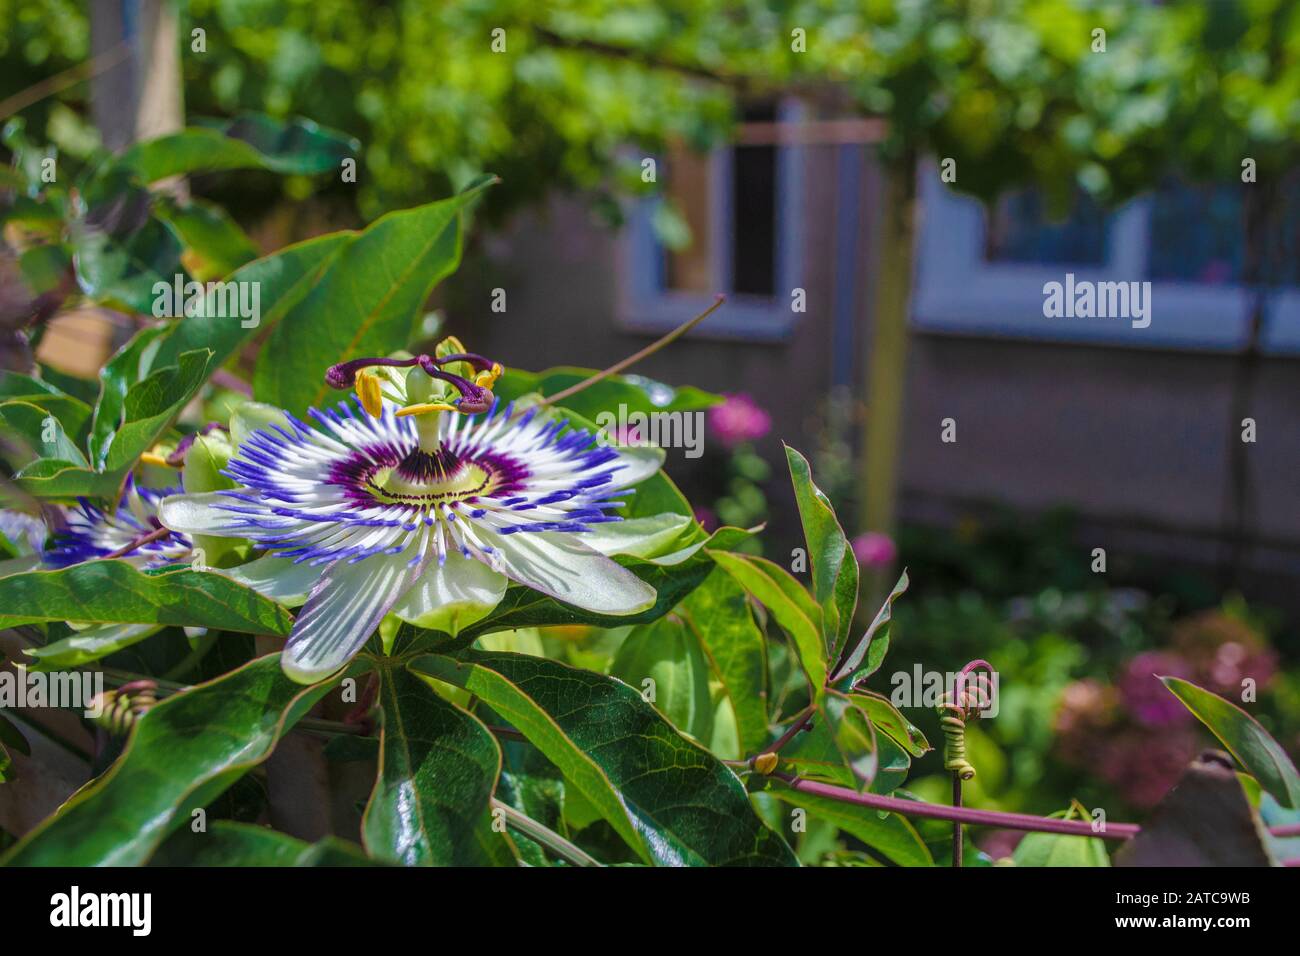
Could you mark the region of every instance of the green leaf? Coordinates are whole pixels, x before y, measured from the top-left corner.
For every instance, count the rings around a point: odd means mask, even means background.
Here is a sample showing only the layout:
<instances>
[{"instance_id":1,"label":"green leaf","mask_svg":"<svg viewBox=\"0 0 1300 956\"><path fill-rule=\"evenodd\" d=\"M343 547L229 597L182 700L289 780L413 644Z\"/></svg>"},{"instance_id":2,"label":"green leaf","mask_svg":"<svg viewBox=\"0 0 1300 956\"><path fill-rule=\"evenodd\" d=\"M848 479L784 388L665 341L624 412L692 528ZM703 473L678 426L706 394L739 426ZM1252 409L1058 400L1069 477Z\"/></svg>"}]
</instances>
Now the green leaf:
<instances>
[{"instance_id":1,"label":"green leaf","mask_svg":"<svg viewBox=\"0 0 1300 956\"><path fill-rule=\"evenodd\" d=\"M149 861L151 866L244 867L255 866L379 866L354 845L330 836L312 845L264 826L225 820L215 820L210 823L206 832L194 833L188 828L181 829L166 840Z\"/></svg>"},{"instance_id":2,"label":"green leaf","mask_svg":"<svg viewBox=\"0 0 1300 956\"><path fill-rule=\"evenodd\" d=\"M824 687L827 678L825 650L820 627L820 611L799 582L777 565L764 559L709 549L708 554L749 593L763 605L777 622L793 639L804 671L815 690Z\"/></svg>"},{"instance_id":3,"label":"green leaf","mask_svg":"<svg viewBox=\"0 0 1300 956\"><path fill-rule=\"evenodd\" d=\"M474 717L440 697L429 685L400 666L386 666L380 670L380 702L382 717L379 773L362 821L362 836L370 855L412 866L515 865L516 857L508 837L492 830L488 808L501 764L500 748L489 730Z\"/></svg>"},{"instance_id":4,"label":"green leaf","mask_svg":"<svg viewBox=\"0 0 1300 956\"><path fill-rule=\"evenodd\" d=\"M185 827L167 839L158 849L150 861L150 865L223 867L234 866L291 866L310 847L306 842L262 826L225 820L217 820L210 823L206 832L196 833Z\"/></svg>"},{"instance_id":5,"label":"green leaf","mask_svg":"<svg viewBox=\"0 0 1300 956\"><path fill-rule=\"evenodd\" d=\"M1257 779L1261 786L1284 807L1300 809L1300 777L1294 764L1279 743L1251 716L1238 706L1194 684L1176 677L1160 677L1163 683L1224 745L1245 770Z\"/></svg>"},{"instance_id":6,"label":"green leaf","mask_svg":"<svg viewBox=\"0 0 1300 956\"><path fill-rule=\"evenodd\" d=\"M355 155L360 146L354 139L301 119L280 122L259 114L245 114L231 121L209 127L193 127L139 143L127 149L115 163L119 168L128 169L146 183L194 172L255 168L264 168L284 174L314 174L340 170L342 158Z\"/></svg>"},{"instance_id":7,"label":"green leaf","mask_svg":"<svg viewBox=\"0 0 1300 956\"><path fill-rule=\"evenodd\" d=\"M252 767L266 759L286 729L294 725L338 680L307 687L292 682L281 671L278 653L258 659L218 679L164 699L137 721L122 755L106 773L78 791L59 810L10 849L0 863L23 866L123 866L143 864L168 833L189 821L191 812L206 805Z\"/></svg>"},{"instance_id":8,"label":"green leaf","mask_svg":"<svg viewBox=\"0 0 1300 956\"><path fill-rule=\"evenodd\" d=\"M935 865L931 853L914 827L903 816L893 813L882 814L873 809L788 789L778 785L771 790L773 795L794 806L801 807L813 815L830 822L895 863L904 866L922 867Z\"/></svg>"},{"instance_id":9,"label":"green leaf","mask_svg":"<svg viewBox=\"0 0 1300 956\"><path fill-rule=\"evenodd\" d=\"M709 685L709 667L696 635L671 614L651 624L634 628L621 645L610 667L610 674L637 689L643 689L646 679L653 680L654 696L653 705L679 730L689 734L700 742L707 743L711 736L714 710Z\"/></svg>"},{"instance_id":10,"label":"green leaf","mask_svg":"<svg viewBox=\"0 0 1300 956\"><path fill-rule=\"evenodd\" d=\"M20 474L23 488L39 497L70 498L81 496L115 499L126 473L134 466L140 455L154 444L203 384L211 353L206 350L182 353L177 365L157 369L126 392L119 417L113 413L102 419L105 423L121 421L114 435L107 426L101 433L102 441L109 442L108 447L98 446L100 465L96 471L50 460L36 462Z\"/></svg>"},{"instance_id":11,"label":"green leaf","mask_svg":"<svg viewBox=\"0 0 1300 956\"><path fill-rule=\"evenodd\" d=\"M75 632L69 636L41 647L25 649L25 654L36 659L36 663L29 666L29 670L36 672L68 669L99 660L145 639L158 631L161 626L156 624L99 624Z\"/></svg>"},{"instance_id":12,"label":"green leaf","mask_svg":"<svg viewBox=\"0 0 1300 956\"><path fill-rule=\"evenodd\" d=\"M258 288L259 322L255 325L245 325L246 319L222 314L213 295L207 295L202 313L184 317L173 324L170 333L161 342L153 359L154 366L175 363L183 353L200 348L210 349L214 354L210 367L214 370L224 364L235 352L256 335L272 327L301 301L319 282L329 268L359 234L352 231L343 231L325 235L288 246L272 254L249 263L228 276L227 282Z\"/></svg>"},{"instance_id":13,"label":"green leaf","mask_svg":"<svg viewBox=\"0 0 1300 956\"><path fill-rule=\"evenodd\" d=\"M1047 833L1028 833L1017 845L1012 858L1017 867L1110 867L1110 860L1105 847L1105 842L1100 838ZM1075 807L1052 816L1069 820L1076 816Z\"/></svg>"},{"instance_id":14,"label":"green leaf","mask_svg":"<svg viewBox=\"0 0 1300 956\"><path fill-rule=\"evenodd\" d=\"M844 764L851 772L859 788L864 788L874 780L879 764L879 756L874 727L861 701L854 696L843 694L832 689L825 689L816 700L817 720L824 721L829 729L831 739Z\"/></svg>"},{"instance_id":15,"label":"green leaf","mask_svg":"<svg viewBox=\"0 0 1300 956\"><path fill-rule=\"evenodd\" d=\"M593 804L612 827L645 862L663 865L794 865L795 859L788 847L757 818L738 779L702 747L679 734L631 688L615 679L545 659L470 651L458 659L435 655L420 656L411 667L470 691L513 724L564 773L566 780Z\"/></svg>"},{"instance_id":16,"label":"green leaf","mask_svg":"<svg viewBox=\"0 0 1300 956\"><path fill-rule=\"evenodd\" d=\"M100 395L95 410L88 441L89 459L97 467L102 466L121 420L128 392L148 376L151 361L159 340L167 331L163 326L142 329L109 360L99 374L101 385Z\"/></svg>"},{"instance_id":17,"label":"green leaf","mask_svg":"<svg viewBox=\"0 0 1300 956\"><path fill-rule=\"evenodd\" d=\"M829 499L813 484L809 463L799 452L784 445L799 513L809 551L813 583L813 592L822 610L822 624L827 660L837 661L847 640L857 603L859 573L856 558L838 521Z\"/></svg>"},{"instance_id":18,"label":"green leaf","mask_svg":"<svg viewBox=\"0 0 1300 956\"><path fill-rule=\"evenodd\" d=\"M757 752L768 740L768 703L766 639L755 621L746 593L727 572L718 567L681 604L678 610L702 646L711 668L733 710L741 753L736 756Z\"/></svg>"},{"instance_id":19,"label":"green leaf","mask_svg":"<svg viewBox=\"0 0 1300 956\"><path fill-rule=\"evenodd\" d=\"M31 571L0 578L0 628L24 624L67 620L97 624L144 624L190 626L284 636L289 633L293 619L282 606L217 573L195 571L187 567L147 573L122 560L95 560L56 570Z\"/></svg>"},{"instance_id":20,"label":"green leaf","mask_svg":"<svg viewBox=\"0 0 1300 956\"><path fill-rule=\"evenodd\" d=\"M895 600L907 590L910 583L905 569L863 636L850 647L846 645L841 660L831 677L832 683L838 684L843 680L848 688L874 673L883 661L890 644L892 621L892 609Z\"/></svg>"},{"instance_id":21,"label":"green leaf","mask_svg":"<svg viewBox=\"0 0 1300 956\"><path fill-rule=\"evenodd\" d=\"M706 578L712 568L712 561L698 553L675 565L664 565L660 559L646 560L617 555L614 559L656 590L656 603L645 611L623 616L604 615L563 603L525 586L510 585L501 601L488 616L461 631L456 640L456 646L466 646L479 636L493 632L543 626L584 624L602 627L617 627L653 622L668 612Z\"/></svg>"},{"instance_id":22,"label":"green leaf","mask_svg":"<svg viewBox=\"0 0 1300 956\"><path fill-rule=\"evenodd\" d=\"M795 735L780 753L779 769L799 776L879 793L889 793L901 783L910 764L909 750L924 752L928 745L919 731L904 720L886 701L866 695L847 694L826 687L816 698L812 726ZM877 733L868 708L877 709L882 702L887 707L878 711L886 720L896 722L891 729L909 743L906 749L887 732Z\"/></svg>"},{"instance_id":23,"label":"green leaf","mask_svg":"<svg viewBox=\"0 0 1300 956\"><path fill-rule=\"evenodd\" d=\"M363 356L381 356L409 345L421 310L435 285L455 269L461 256L460 213L479 195L486 183L446 200L385 215L354 237L301 301L278 323L259 360L254 379L255 397L297 414L343 398L324 383L324 372L333 364Z\"/></svg>"},{"instance_id":24,"label":"green leaf","mask_svg":"<svg viewBox=\"0 0 1300 956\"><path fill-rule=\"evenodd\" d=\"M171 203L159 211L160 217L170 224L179 236L186 249L185 261L195 279L202 282L222 278L258 256L257 248L241 227L220 206L201 200L192 200L183 204Z\"/></svg>"},{"instance_id":25,"label":"green leaf","mask_svg":"<svg viewBox=\"0 0 1300 956\"><path fill-rule=\"evenodd\" d=\"M921 756L931 749L923 733L902 715L888 699L874 692L859 689L848 696L865 712L875 728L887 735L913 756Z\"/></svg>"},{"instance_id":26,"label":"green leaf","mask_svg":"<svg viewBox=\"0 0 1300 956\"><path fill-rule=\"evenodd\" d=\"M571 837L565 818L566 789L562 773L532 745L524 741L502 741L503 768L498 781L496 798L566 839ZM515 831L513 838L524 861L533 866L549 865L550 861L541 845Z\"/></svg>"},{"instance_id":27,"label":"green leaf","mask_svg":"<svg viewBox=\"0 0 1300 956\"><path fill-rule=\"evenodd\" d=\"M181 261L183 243L175 228L167 222L154 218L146 212L139 226L110 231L80 220L75 223L71 233L78 282L84 295L92 301L124 306L132 311L146 315L152 314L156 284L160 282L171 284L177 274L185 274Z\"/></svg>"},{"instance_id":28,"label":"green leaf","mask_svg":"<svg viewBox=\"0 0 1300 956\"><path fill-rule=\"evenodd\" d=\"M92 413L90 406L51 383L14 372L0 373L0 399L24 401L46 410L59 419L65 433L79 439Z\"/></svg>"},{"instance_id":29,"label":"green leaf","mask_svg":"<svg viewBox=\"0 0 1300 956\"><path fill-rule=\"evenodd\" d=\"M857 787L861 782L846 764L834 738L833 729L826 719L814 719L812 727L797 734L780 752L779 769L784 772L792 773L800 777L826 782L845 787Z\"/></svg>"},{"instance_id":30,"label":"green leaf","mask_svg":"<svg viewBox=\"0 0 1300 956\"><path fill-rule=\"evenodd\" d=\"M11 438L18 437L26 444L29 450L38 456L63 461L75 467L88 468L88 463L75 443L65 432L62 425L52 413L46 409L25 401L6 401L0 404L0 428ZM47 435L54 440L45 442ZM47 420L51 420L52 428L47 425Z\"/></svg>"}]
</instances>

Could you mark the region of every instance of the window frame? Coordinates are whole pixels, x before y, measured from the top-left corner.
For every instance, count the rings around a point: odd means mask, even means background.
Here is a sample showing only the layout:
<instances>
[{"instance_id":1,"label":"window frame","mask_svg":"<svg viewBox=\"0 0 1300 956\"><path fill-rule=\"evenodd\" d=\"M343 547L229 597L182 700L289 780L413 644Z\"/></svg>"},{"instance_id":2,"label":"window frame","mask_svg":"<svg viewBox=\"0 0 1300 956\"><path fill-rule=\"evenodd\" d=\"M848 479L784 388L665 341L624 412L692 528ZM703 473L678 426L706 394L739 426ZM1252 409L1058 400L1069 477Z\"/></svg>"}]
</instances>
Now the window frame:
<instances>
[{"instance_id":1,"label":"window frame","mask_svg":"<svg viewBox=\"0 0 1300 956\"><path fill-rule=\"evenodd\" d=\"M799 315L792 310L790 292L804 285L804 254L806 147L793 136L776 143L775 245L774 258L776 294L772 298L731 292L730 285L732 272L733 150L745 144L730 143L711 150L708 157L710 178L708 270L714 289L727 294L727 306L709 319L706 327L695 333L704 337L739 338L755 341L782 341L790 338ZM635 201L620 239L618 256L620 269L618 319L620 327L633 332L661 333L677 327L707 309L714 301L714 294L669 290L662 285L666 252L655 236L652 217L664 197L656 195ZM803 121L807 107L796 97L782 97L777 104L777 124L796 125Z\"/></svg>"},{"instance_id":2,"label":"window frame","mask_svg":"<svg viewBox=\"0 0 1300 956\"><path fill-rule=\"evenodd\" d=\"M957 193L942 181L936 163L924 162L918 172L922 216L918 238L912 316L913 325L920 331L988 337L1010 337L1052 342L1119 345L1125 347L1210 351L1240 351L1247 344L1252 291L1241 283L1220 285L1146 280L1150 198L1140 196L1112 212L1107 234L1107 260L1103 265L1075 264L990 263L984 260L988 219L980 201ZM1148 328L1133 328L1129 319L1050 318L1043 315L1044 283L1063 282L1068 271L1079 281L1151 281L1152 320ZM1300 353L1300 289L1271 292L1267 320L1261 335L1261 350L1272 353Z\"/></svg>"}]
</instances>

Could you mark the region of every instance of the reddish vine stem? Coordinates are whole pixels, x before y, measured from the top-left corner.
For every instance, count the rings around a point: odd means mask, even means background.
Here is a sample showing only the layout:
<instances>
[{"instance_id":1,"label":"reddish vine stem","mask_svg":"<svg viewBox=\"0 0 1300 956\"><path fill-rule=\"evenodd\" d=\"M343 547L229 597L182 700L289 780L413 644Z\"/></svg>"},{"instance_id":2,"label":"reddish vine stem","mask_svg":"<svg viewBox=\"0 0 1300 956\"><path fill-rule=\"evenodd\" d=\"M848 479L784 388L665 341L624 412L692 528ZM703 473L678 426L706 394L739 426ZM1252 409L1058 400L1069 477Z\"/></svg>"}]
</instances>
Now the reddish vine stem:
<instances>
[{"instance_id":1,"label":"reddish vine stem","mask_svg":"<svg viewBox=\"0 0 1300 956\"><path fill-rule=\"evenodd\" d=\"M105 560L119 558L144 545L163 538L171 534L170 530L166 528L161 528L137 537L120 548L102 557Z\"/></svg>"},{"instance_id":2,"label":"reddish vine stem","mask_svg":"<svg viewBox=\"0 0 1300 956\"><path fill-rule=\"evenodd\" d=\"M769 747L765 749L763 753L777 753L800 732L809 726L809 722L815 711L815 705L810 705L798 714L789 728Z\"/></svg>"},{"instance_id":3,"label":"reddish vine stem","mask_svg":"<svg viewBox=\"0 0 1300 956\"><path fill-rule=\"evenodd\" d=\"M804 779L783 773L771 775L797 791L820 797L910 816L961 822L966 824L1036 832L1044 832L1122 840L1130 839L1140 830L1139 825L1130 823L1108 823L1102 831L1094 830L1090 821L1056 819L1025 814L947 806L855 791L851 789Z\"/></svg>"},{"instance_id":4,"label":"reddish vine stem","mask_svg":"<svg viewBox=\"0 0 1300 956\"><path fill-rule=\"evenodd\" d=\"M49 96L87 79L94 77L120 63L131 54L131 44L124 40L109 49L86 61L36 83L0 102L0 121Z\"/></svg>"},{"instance_id":5,"label":"reddish vine stem","mask_svg":"<svg viewBox=\"0 0 1300 956\"><path fill-rule=\"evenodd\" d=\"M725 295L718 294L713 304L703 312L674 329L650 345L580 382L542 400L539 406L549 406L591 386L608 377L618 373L657 352L685 334L722 306L725 301Z\"/></svg>"},{"instance_id":6,"label":"reddish vine stem","mask_svg":"<svg viewBox=\"0 0 1300 956\"><path fill-rule=\"evenodd\" d=\"M952 830L952 867L960 869L963 865L963 827L960 821L954 819ZM952 772L952 807L956 810L962 809L962 780L959 773Z\"/></svg>"}]
</instances>

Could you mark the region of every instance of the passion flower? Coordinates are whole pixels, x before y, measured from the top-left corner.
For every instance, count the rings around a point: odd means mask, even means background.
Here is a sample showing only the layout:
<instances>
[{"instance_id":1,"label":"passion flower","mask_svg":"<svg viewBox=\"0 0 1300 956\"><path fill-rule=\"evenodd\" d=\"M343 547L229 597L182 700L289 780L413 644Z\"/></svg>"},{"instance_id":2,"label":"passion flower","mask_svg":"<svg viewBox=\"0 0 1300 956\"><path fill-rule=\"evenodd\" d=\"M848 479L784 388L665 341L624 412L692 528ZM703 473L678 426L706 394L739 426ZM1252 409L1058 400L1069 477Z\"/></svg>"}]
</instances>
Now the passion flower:
<instances>
[{"instance_id":1,"label":"passion flower","mask_svg":"<svg viewBox=\"0 0 1300 956\"><path fill-rule=\"evenodd\" d=\"M454 632L484 617L501 599L510 580L586 610L612 615L630 615L654 605L655 590L607 555L636 552L678 536L689 520L676 514L625 522L613 512L628 488L656 472L663 458L659 449L599 447L592 435L535 407L521 410L497 400L490 390L502 368L447 341L434 357L362 359L331 367L325 379L333 388L357 388L357 396L332 408L308 410L315 428L288 414L242 438L224 472L239 488L166 498L161 504L161 522L175 532L246 538L268 555L229 574L287 603L305 597L282 657L285 673L304 684L324 679L348 663L389 612L410 623Z\"/></svg>"}]
</instances>

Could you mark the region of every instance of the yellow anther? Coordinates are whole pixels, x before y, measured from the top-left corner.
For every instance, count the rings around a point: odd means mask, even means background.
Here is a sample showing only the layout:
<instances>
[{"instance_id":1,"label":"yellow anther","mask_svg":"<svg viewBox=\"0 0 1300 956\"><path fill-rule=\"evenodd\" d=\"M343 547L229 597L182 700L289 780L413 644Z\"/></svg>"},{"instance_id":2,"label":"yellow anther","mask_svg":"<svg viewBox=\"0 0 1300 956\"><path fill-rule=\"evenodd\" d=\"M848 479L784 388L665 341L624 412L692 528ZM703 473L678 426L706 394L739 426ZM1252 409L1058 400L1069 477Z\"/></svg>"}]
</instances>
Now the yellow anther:
<instances>
[{"instance_id":1,"label":"yellow anther","mask_svg":"<svg viewBox=\"0 0 1300 956\"><path fill-rule=\"evenodd\" d=\"M140 463L162 467L175 468L179 467L168 462L167 458L154 452L145 452L140 455Z\"/></svg>"},{"instance_id":2,"label":"yellow anther","mask_svg":"<svg viewBox=\"0 0 1300 956\"><path fill-rule=\"evenodd\" d=\"M369 371L364 370L356 372L355 385L356 393L363 407L371 417L379 418L382 413L382 401L379 377Z\"/></svg>"},{"instance_id":3,"label":"yellow anther","mask_svg":"<svg viewBox=\"0 0 1300 956\"><path fill-rule=\"evenodd\" d=\"M395 413L397 417L401 417L424 414L437 411L459 411L456 407L452 405L443 403L423 403L405 407L399 410Z\"/></svg>"},{"instance_id":4,"label":"yellow anther","mask_svg":"<svg viewBox=\"0 0 1300 956\"><path fill-rule=\"evenodd\" d=\"M451 354L462 354L466 352L466 348L457 336L448 336L441 340L438 344L435 351L439 357Z\"/></svg>"},{"instance_id":5,"label":"yellow anther","mask_svg":"<svg viewBox=\"0 0 1300 956\"><path fill-rule=\"evenodd\" d=\"M488 389L492 389L498 379L504 372L504 367L499 363L494 362L490 370L486 370L478 373L475 378L475 384Z\"/></svg>"}]
</instances>

